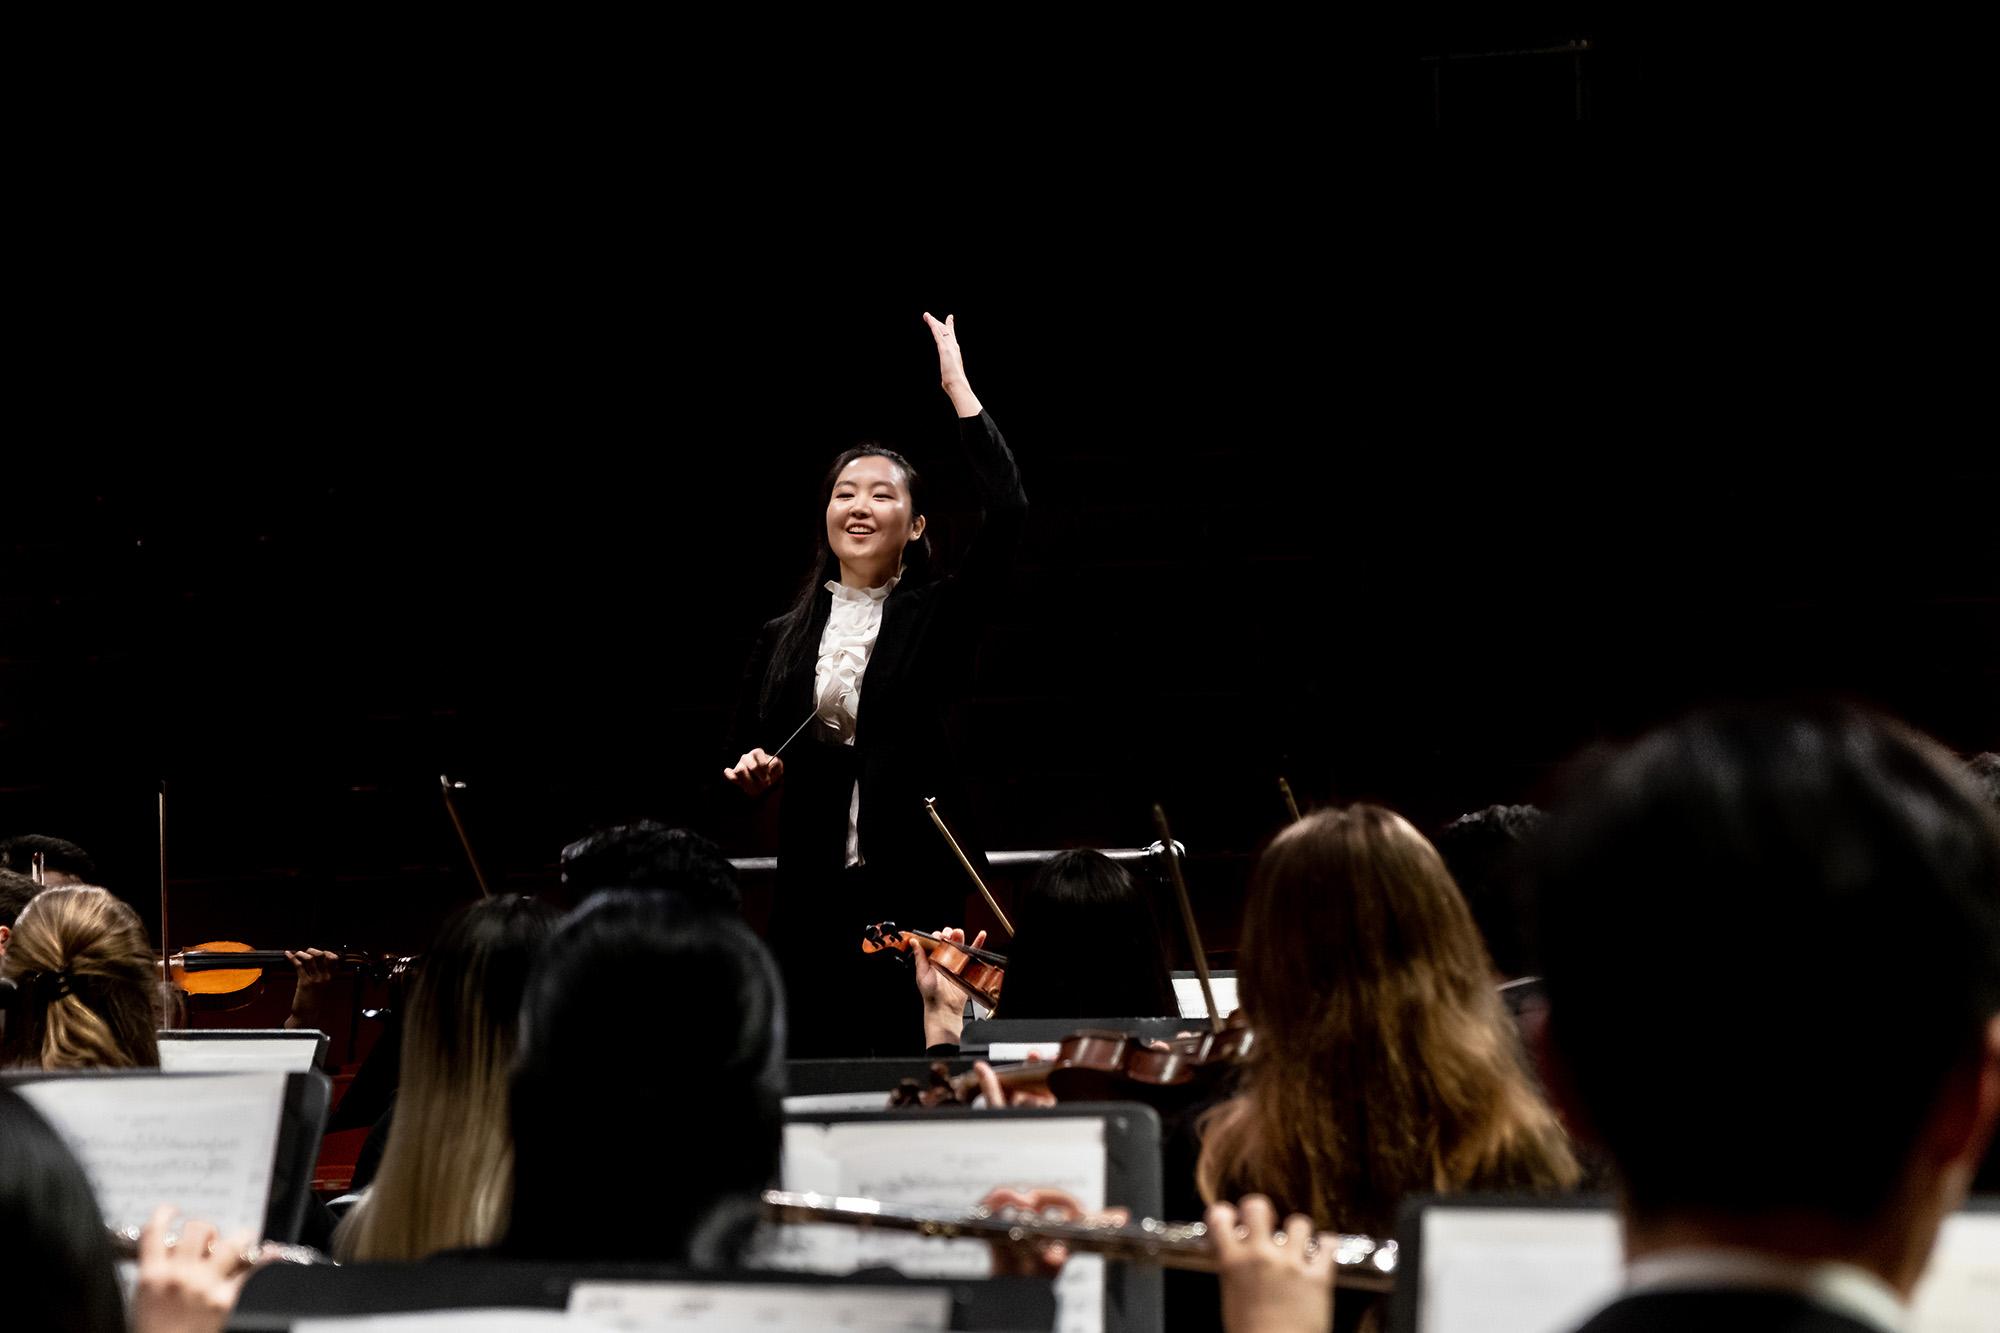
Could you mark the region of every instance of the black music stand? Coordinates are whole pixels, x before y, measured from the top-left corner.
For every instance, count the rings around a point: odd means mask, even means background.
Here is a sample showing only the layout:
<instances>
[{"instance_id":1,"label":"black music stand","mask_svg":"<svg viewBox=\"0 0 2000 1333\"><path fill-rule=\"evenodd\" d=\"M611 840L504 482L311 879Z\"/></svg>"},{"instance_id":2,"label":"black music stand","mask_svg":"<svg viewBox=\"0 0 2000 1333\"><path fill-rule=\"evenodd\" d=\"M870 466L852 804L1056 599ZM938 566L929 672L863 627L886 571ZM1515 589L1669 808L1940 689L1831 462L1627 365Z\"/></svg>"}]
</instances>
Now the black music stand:
<instances>
[{"instance_id":1,"label":"black music stand","mask_svg":"<svg viewBox=\"0 0 2000 1333\"><path fill-rule=\"evenodd\" d=\"M796 1286L818 1291L945 1289L950 1294L952 1330L1053 1330L1057 1310L1052 1282L1042 1278L916 1279L882 1271L839 1277L781 1272L698 1272L661 1266L537 1263L469 1256L416 1263L315 1266L271 1265L252 1274L226 1327L246 1333L276 1333L301 1319L476 1308L566 1309L572 1287L580 1281L602 1281L733 1286Z\"/></svg>"},{"instance_id":2,"label":"black music stand","mask_svg":"<svg viewBox=\"0 0 2000 1333\"><path fill-rule=\"evenodd\" d=\"M851 1058L806 1059L786 1060L788 1096L805 1096L880 1091L884 1098L905 1078L915 1079L920 1085L928 1085L931 1065L936 1062L922 1058L855 1057ZM963 1056L944 1062L952 1074L970 1070L972 1058Z\"/></svg>"},{"instance_id":3,"label":"black music stand","mask_svg":"<svg viewBox=\"0 0 2000 1333\"><path fill-rule=\"evenodd\" d=\"M1013 1019L999 1018L969 1021L963 1026L962 1050L983 1056L993 1043L1034 1043L1057 1042L1074 1033L1087 1029L1128 1032L1143 1039L1167 1039L1184 1032L1205 1030L1206 1019L1190 1019L1171 1016L1062 1018L1054 1019Z\"/></svg>"}]
</instances>

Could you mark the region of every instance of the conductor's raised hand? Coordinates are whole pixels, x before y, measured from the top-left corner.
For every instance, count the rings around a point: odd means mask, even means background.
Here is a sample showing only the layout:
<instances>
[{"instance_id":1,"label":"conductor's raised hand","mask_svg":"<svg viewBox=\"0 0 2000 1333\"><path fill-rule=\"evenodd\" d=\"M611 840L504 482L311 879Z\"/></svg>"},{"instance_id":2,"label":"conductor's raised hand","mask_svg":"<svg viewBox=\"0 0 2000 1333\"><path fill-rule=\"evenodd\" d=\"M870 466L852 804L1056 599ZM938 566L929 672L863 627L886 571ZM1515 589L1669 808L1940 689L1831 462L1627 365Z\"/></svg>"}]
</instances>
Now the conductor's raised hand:
<instances>
[{"instance_id":1,"label":"conductor's raised hand","mask_svg":"<svg viewBox=\"0 0 2000 1333\"><path fill-rule=\"evenodd\" d=\"M784 766L782 759L767 753L759 747L742 755L736 764L722 771L725 779L747 795L760 796L783 780Z\"/></svg>"},{"instance_id":2,"label":"conductor's raised hand","mask_svg":"<svg viewBox=\"0 0 2000 1333\"><path fill-rule=\"evenodd\" d=\"M978 416L982 408L967 379L955 328L955 316L948 314L942 322L926 311L922 317L933 336L939 360L940 382L961 417Z\"/></svg>"}]
</instances>

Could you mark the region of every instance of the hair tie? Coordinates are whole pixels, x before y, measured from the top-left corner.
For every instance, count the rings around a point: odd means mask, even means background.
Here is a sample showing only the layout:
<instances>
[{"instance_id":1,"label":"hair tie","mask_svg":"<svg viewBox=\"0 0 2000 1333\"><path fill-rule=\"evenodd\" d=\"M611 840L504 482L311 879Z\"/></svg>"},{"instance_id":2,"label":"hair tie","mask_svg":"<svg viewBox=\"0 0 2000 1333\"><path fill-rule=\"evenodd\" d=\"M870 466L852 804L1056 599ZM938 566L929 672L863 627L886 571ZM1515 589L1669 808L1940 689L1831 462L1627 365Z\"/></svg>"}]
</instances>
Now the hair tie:
<instances>
[{"instance_id":1,"label":"hair tie","mask_svg":"<svg viewBox=\"0 0 2000 1333\"><path fill-rule=\"evenodd\" d=\"M39 971L32 976L32 985L45 1005L74 993L74 975L68 968L51 971Z\"/></svg>"}]
</instances>

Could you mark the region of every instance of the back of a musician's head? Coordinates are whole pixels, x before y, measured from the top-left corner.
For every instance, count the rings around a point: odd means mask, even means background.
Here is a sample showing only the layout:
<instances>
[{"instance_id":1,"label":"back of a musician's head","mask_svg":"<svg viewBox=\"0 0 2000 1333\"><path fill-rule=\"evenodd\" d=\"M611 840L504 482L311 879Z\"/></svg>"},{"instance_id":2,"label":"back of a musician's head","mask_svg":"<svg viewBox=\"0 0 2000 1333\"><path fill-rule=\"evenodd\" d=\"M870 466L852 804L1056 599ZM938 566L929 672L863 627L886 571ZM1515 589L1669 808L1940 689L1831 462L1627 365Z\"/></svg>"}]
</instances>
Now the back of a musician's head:
<instances>
[{"instance_id":1,"label":"back of a musician's head","mask_svg":"<svg viewBox=\"0 0 2000 1333\"><path fill-rule=\"evenodd\" d=\"M1634 1217L1803 1215L1864 1227L1894 1205L1923 1132L1950 1081L1979 1068L1990 1021L2000 1010L2000 824L1950 755L1896 723L1842 705L1711 710L1685 718L1586 768L1540 838L1535 877L1556 1064L1582 1119L1616 1161Z\"/></svg>"},{"instance_id":2,"label":"back of a musician's head","mask_svg":"<svg viewBox=\"0 0 2000 1333\"><path fill-rule=\"evenodd\" d=\"M1171 1015L1177 1013L1169 966L1156 913L1135 877L1119 863L1092 849L1064 850L1045 864L1023 889L1014 908L1015 937L1008 947L1009 960L1000 1017L1008 1018L1060 1018Z\"/></svg>"},{"instance_id":3,"label":"back of a musician's head","mask_svg":"<svg viewBox=\"0 0 2000 1333\"><path fill-rule=\"evenodd\" d=\"M157 1033L166 1009L157 966L143 925L131 907L100 887L60 885L33 896L14 922L5 955L0 958L0 976L15 981L20 993L0 1041L0 1064L48 1069L158 1067Z\"/></svg>"},{"instance_id":4,"label":"back of a musician's head","mask_svg":"<svg viewBox=\"0 0 2000 1333\"><path fill-rule=\"evenodd\" d=\"M695 907L735 912L741 910L741 893L733 866L717 843L698 833L648 819L597 830L565 847L559 860L564 901L575 904L604 889L633 888L678 894Z\"/></svg>"},{"instance_id":5,"label":"back of a musician's head","mask_svg":"<svg viewBox=\"0 0 2000 1333\"><path fill-rule=\"evenodd\" d=\"M88 1178L60 1135L29 1103L10 1088L0 1087L0 1202L0 1249L8 1276L4 1301L7 1328L85 1332L126 1327L112 1247Z\"/></svg>"},{"instance_id":6,"label":"back of a musician's head","mask_svg":"<svg viewBox=\"0 0 2000 1333\"><path fill-rule=\"evenodd\" d=\"M419 964L404 1024L395 1113L381 1165L368 1197L344 1218L334 1240L340 1260L413 1261L435 1252L489 1244L497 1239L505 1217L510 1186L509 1132L505 1104L527 975L561 919L556 909L530 896L498 895L475 902L448 917Z\"/></svg>"},{"instance_id":7,"label":"back of a musician's head","mask_svg":"<svg viewBox=\"0 0 2000 1333\"><path fill-rule=\"evenodd\" d=\"M0 867L0 926L10 932L21 911L33 897L42 891L43 886L35 882L30 876ZM0 937L0 952L4 952L4 937Z\"/></svg>"},{"instance_id":8,"label":"back of a musician's head","mask_svg":"<svg viewBox=\"0 0 2000 1333\"><path fill-rule=\"evenodd\" d=\"M36 855L41 855L45 885L52 887L95 883L98 877L98 869L93 859L83 847L64 839L41 834L23 834L0 840L0 868L30 875Z\"/></svg>"},{"instance_id":9,"label":"back of a musician's head","mask_svg":"<svg viewBox=\"0 0 2000 1333\"><path fill-rule=\"evenodd\" d=\"M769 953L739 917L691 907L671 895L614 889L591 897L567 920L538 963L523 1002L521 1039L511 1091L515 1160L514 1202L504 1249L522 1258L644 1260L720 1267L736 1260L760 1190L775 1183L782 1126L783 1062L782 989Z\"/></svg>"},{"instance_id":10,"label":"back of a musician's head","mask_svg":"<svg viewBox=\"0 0 2000 1333\"><path fill-rule=\"evenodd\" d=\"M1240 1004L1257 1037L1240 1097L1209 1114L1197 1181L1210 1201L1256 1189L1327 1226L1387 1232L1406 1194L1450 1188L1544 1190L1572 1186L1578 1172L1564 1133L1536 1086L1491 977L1491 963L1468 909L1433 845L1400 815L1375 805L1316 811L1284 830L1257 858L1247 893L1238 984Z\"/></svg>"}]
</instances>

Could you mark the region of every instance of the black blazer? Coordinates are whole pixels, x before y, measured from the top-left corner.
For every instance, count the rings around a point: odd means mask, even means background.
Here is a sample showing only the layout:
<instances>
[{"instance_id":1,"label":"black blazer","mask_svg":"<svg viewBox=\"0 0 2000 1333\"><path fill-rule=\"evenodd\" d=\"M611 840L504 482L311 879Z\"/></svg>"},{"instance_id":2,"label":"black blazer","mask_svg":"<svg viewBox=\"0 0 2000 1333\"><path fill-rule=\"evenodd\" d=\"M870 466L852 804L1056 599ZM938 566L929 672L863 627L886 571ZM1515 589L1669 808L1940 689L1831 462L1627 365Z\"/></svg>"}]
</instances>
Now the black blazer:
<instances>
[{"instance_id":1,"label":"black blazer","mask_svg":"<svg viewBox=\"0 0 2000 1333\"><path fill-rule=\"evenodd\" d=\"M1627 1296L1598 1312L1578 1333L1726 1333L1881 1333L1878 1329L1788 1292L1744 1288L1697 1288L1643 1292Z\"/></svg>"},{"instance_id":2,"label":"black blazer","mask_svg":"<svg viewBox=\"0 0 2000 1333\"><path fill-rule=\"evenodd\" d=\"M854 780L861 784L859 843L883 917L928 930L951 918L970 885L930 821L922 800L931 795L979 868L985 869L948 735L947 714L970 686L980 634L1007 585L1026 519L1027 503L1016 462L989 414L959 419L961 444L983 500L979 530L954 570L916 583L907 576L885 600L882 622L863 679L853 747L822 742L812 726L784 751L785 777L780 787L779 884L781 914L788 884L838 873L843 863L849 802ZM812 710L818 642L830 612L831 595L819 592L802 654L790 664L768 710L762 703L763 686L783 618L765 624L744 669L729 763L755 746L774 751ZM936 921L916 913L949 911Z\"/></svg>"}]
</instances>

